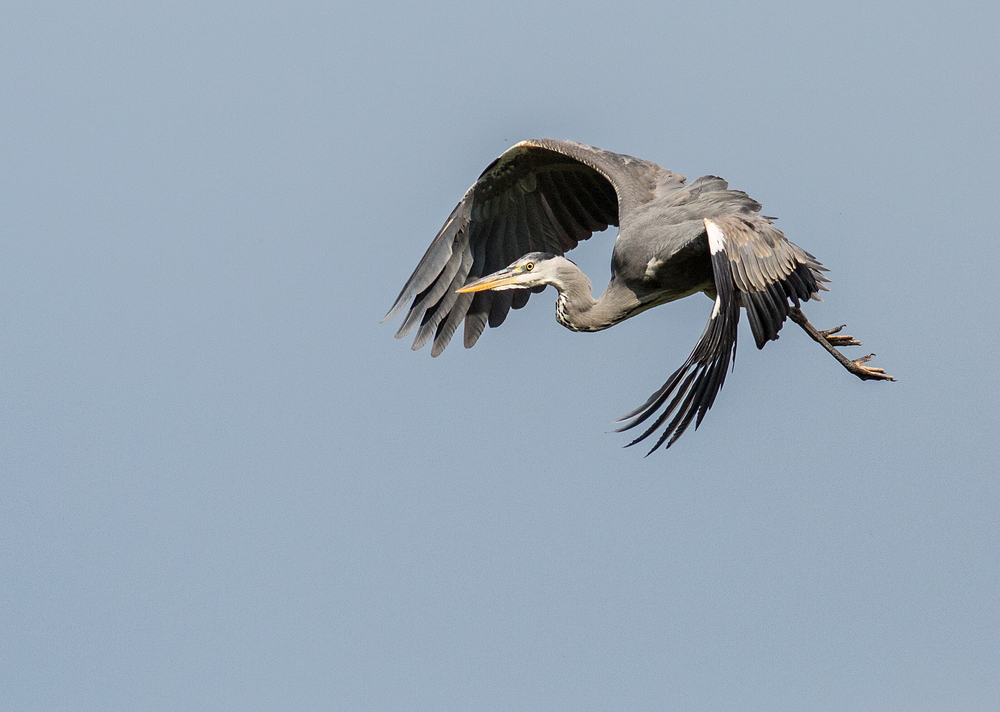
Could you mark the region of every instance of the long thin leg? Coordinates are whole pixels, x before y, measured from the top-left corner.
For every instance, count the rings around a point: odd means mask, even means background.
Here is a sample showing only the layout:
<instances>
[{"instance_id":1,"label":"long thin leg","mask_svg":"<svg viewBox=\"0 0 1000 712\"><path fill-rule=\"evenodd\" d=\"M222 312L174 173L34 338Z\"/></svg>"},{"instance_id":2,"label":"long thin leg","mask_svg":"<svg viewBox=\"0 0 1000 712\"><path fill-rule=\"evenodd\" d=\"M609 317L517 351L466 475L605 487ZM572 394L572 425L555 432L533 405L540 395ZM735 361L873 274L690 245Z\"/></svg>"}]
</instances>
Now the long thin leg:
<instances>
[{"instance_id":1,"label":"long thin leg","mask_svg":"<svg viewBox=\"0 0 1000 712\"><path fill-rule=\"evenodd\" d=\"M824 331L817 330L808 320L802 311L796 307L791 307L789 311L789 318L805 330L814 341L821 345L832 355L850 372L862 380L881 380L896 381L881 368L862 366L871 360L874 354L870 354L855 360L850 360L838 351L835 346L858 345L862 343L851 336L837 334L844 326Z\"/></svg>"}]
</instances>

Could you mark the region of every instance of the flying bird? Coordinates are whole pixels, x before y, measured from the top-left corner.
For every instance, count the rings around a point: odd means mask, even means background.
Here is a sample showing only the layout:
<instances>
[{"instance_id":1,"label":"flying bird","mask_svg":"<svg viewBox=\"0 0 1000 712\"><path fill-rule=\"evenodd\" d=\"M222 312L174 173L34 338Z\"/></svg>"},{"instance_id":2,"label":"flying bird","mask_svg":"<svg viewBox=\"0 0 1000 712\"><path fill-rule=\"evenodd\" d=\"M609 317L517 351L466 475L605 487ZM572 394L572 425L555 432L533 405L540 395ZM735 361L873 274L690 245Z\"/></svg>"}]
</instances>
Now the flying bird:
<instances>
[{"instance_id":1,"label":"flying bird","mask_svg":"<svg viewBox=\"0 0 1000 712\"><path fill-rule=\"evenodd\" d=\"M511 308L523 308L531 295L550 285L557 289L556 320L573 331L601 331L653 307L701 292L714 300L707 325L689 357L644 404L619 419L624 431L653 420L629 446L660 432L649 454L664 445L669 448L694 420L696 430L716 399L736 350L738 321L744 308L758 349L775 339L788 316L861 380L895 380L879 368L865 366L873 354L851 361L835 347L861 344L851 336L839 334L842 327L819 332L806 318L799 306L827 291L825 270L815 257L792 243L760 211L762 205L717 176L704 176L692 182L652 162L572 142L541 139L518 142L489 165L451 213L383 320L394 318L412 298L409 310L395 337L402 338L416 329L413 350L432 342L431 356L440 355L464 319L464 347L473 347L486 326L500 327ZM619 228L611 259L612 278L602 295L595 300L588 277L564 255L586 239L612 225Z\"/></svg>"}]
</instances>

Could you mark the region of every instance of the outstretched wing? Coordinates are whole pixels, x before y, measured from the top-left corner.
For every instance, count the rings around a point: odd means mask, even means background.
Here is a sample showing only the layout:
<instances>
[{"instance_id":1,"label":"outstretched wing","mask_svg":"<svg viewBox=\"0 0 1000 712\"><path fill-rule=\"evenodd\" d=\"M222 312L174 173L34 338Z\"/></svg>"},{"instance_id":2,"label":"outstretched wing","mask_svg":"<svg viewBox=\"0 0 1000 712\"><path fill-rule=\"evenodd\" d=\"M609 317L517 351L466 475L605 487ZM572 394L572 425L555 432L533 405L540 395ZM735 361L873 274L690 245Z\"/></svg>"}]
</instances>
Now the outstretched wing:
<instances>
[{"instance_id":1,"label":"outstretched wing","mask_svg":"<svg viewBox=\"0 0 1000 712\"><path fill-rule=\"evenodd\" d=\"M663 409L653 423L629 445L639 443L663 426L663 431L650 453L665 444L669 448L694 420L696 429L711 407L724 382L731 359L735 357L741 303L745 307L758 348L775 339L788 313L790 299L798 307L800 300L818 299L818 290L826 290L820 264L810 255L788 241L768 220L752 212L704 220L716 291L715 304L706 328L688 359L643 405L619 420L632 420L618 431L632 429Z\"/></svg>"},{"instance_id":2,"label":"outstretched wing","mask_svg":"<svg viewBox=\"0 0 1000 712\"><path fill-rule=\"evenodd\" d=\"M530 295L529 290L485 291L473 294L458 294L456 290L474 280L498 270L534 250L562 255L596 232L619 223L619 218L653 197L656 185L683 182L683 176L675 176L653 163L575 143L544 139L520 142L492 163L463 197L429 247L384 320L394 317L410 299L414 300L396 337L404 337L419 325L412 348L419 349L433 338L432 357L441 353L464 318L466 348L473 346L487 324L494 328L503 322L510 308L523 308Z\"/></svg>"}]
</instances>

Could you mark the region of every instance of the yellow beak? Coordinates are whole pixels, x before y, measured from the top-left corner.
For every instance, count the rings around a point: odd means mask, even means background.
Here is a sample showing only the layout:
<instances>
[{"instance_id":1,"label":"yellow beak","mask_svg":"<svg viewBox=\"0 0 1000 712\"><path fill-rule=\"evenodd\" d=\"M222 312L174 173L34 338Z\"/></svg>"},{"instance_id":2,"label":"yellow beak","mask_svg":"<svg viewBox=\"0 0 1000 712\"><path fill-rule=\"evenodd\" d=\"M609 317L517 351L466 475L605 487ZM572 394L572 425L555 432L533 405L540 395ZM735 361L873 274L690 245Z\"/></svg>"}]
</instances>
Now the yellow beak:
<instances>
[{"instance_id":1,"label":"yellow beak","mask_svg":"<svg viewBox=\"0 0 1000 712\"><path fill-rule=\"evenodd\" d=\"M508 268L497 272L470 283L457 290L458 293L469 293L483 291L518 283L519 273L514 272Z\"/></svg>"}]
</instances>

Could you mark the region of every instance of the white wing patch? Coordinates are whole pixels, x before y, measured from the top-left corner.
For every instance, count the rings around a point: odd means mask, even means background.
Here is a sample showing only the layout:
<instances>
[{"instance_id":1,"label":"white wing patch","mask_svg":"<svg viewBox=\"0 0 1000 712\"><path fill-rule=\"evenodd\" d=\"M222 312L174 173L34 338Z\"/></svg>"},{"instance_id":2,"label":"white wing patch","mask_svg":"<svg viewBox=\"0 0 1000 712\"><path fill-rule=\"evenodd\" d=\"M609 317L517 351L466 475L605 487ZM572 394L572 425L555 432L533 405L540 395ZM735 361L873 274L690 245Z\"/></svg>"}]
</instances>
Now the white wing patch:
<instances>
[{"instance_id":1,"label":"white wing patch","mask_svg":"<svg viewBox=\"0 0 1000 712\"><path fill-rule=\"evenodd\" d=\"M726 244L725 236L717 224L706 218L704 222L706 229L711 255L714 255L725 250ZM719 315L722 304L721 295L718 295L715 300L714 307L710 319L714 319Z\"/></svg>"},{"instance_id":2,"label":"white wing patch","mask_svg":"<svg viewBox=\"0 0 1000 712\"><path fill-rule=\"evenodd\" d=\"M722 303L721 298L717 296L714 305L712 313L710 318L715 319L719 315L721 308Z\"/></svg>"},{"instance_id":3,"label":"white wing patch","mask_svg":"<svg viewBox=\"0 0 1000 712\"><path fill-rule=\"evenodd\" d=\"M726 244L725 236L720 228L712 221L706 218L704 222L706 228L711 255L725 250Z\"/></svg>"}]
</instances>

